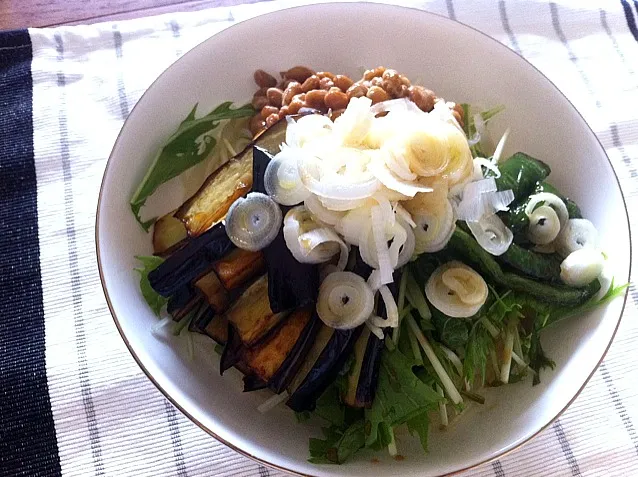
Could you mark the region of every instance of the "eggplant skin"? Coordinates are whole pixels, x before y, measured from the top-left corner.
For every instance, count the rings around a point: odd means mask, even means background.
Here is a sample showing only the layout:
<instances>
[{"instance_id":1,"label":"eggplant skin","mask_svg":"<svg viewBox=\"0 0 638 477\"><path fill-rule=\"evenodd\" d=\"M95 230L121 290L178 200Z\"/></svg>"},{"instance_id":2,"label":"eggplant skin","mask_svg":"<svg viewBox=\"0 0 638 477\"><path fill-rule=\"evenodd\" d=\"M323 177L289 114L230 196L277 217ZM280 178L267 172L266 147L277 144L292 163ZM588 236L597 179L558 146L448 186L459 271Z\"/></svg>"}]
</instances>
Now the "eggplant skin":
<instances>
[{"instance_id":1,"label":"eggplant skin","mask_svg":"<svg viewBox=\"0 0 638 477\"><path fill-rule=\"evenodd\" d=\"M149 273L149 281L153 289L162 296L169 297L182 287L207 272L214 262L224 256L235 247L228 237L223 224L219 224L202 235L191 240L183 247L170 256L160 265Z\"/></svg>"},{"instance_id":2,"label":"eggplant skin","mask_svg":"<svg viewBox=\"0 0 638 477\"><path fill-rule=\"evenodd\" d=\"M314 311L294 346L290 351L281 365L270 379L268 383L269 388L277 394L281 393L290 383L299 370L314 342L322 323L315 311Z\"/></svg>"},{"instance_id":3,"label":"eggplant skin","mask_svg":"<svg viewBox=\"0 0 638 477\"><path fill-rule=\"evenodd\" d=\"M250 374L246 374L243 379L244 387L243 392L250 392L267 388L268 384L260 378Z\"/></svg>"},{"instance_id":4,"label":"eggplant skin","mask_svg":"<svg viewBox=\"0 0 638 477\"><path fill-rule=\"evenodd\" d=\"M316 400L335 379L347 360L362 329L363 325L357 328L346 330L335 330L332 336L307 375L291 395L286 404L296 412L313 411L316 406Z\"/></svg>"},{"instance_id":5,"label":"eggplant skin","mask_svg":"<svg viewBox=\"0 0 638 477\"><path fill-rule=\"evenodd\" d=\"M227 331L227 340L222 353L220 361L220 373L222 376L225 371L238 364L241 360L244 350L243 344L238 334L229 323Z\"/></svg>"},{"instance_id":6,"label":"eggplant skin","mask_svg":"<svg viewBox=\"0 0 638 477\"><path fill-rule=\"evenodd\" d=\"M374 400L378 383L381 356L385 345L384 340L380 340L376 335L370 334L366 347L356 392L356 401L357 407L363 407L370 408Z\"/></svg>"},{"instance_id":7,"label":"eggplant skin","mask_svg":"<svg viewBox=\"0 0 638 477\"><path fill-rule=\"evenodd\" d=\"M172 316L175 321L179 321L190 311L197 305L200 303L201 298L195 289L189 284L187 284L181 288L168 300L167 307L167 312Z\"/></svg>"},{"instance_id":8,"label":"eggplant skin","mask_svg":"<svg viewBox=\"0 0 638 477\"><path fill-rule=\"evenodd\" d=\"M277 372L302 336L307 325L310 321L312 317L312 311L309 309L301 309L294 312L264 341L252 348L243 350L242 360L256 377L267 383Z\"/></svg>"},{"instance_id":9,"label":"eggplant skin","mask_svg":"<svg viewBox=\"0 0 638 477\"><path fill-rule=\"evenodd\" d=\"M371 332L367 343L355 396L356 406L370 408L374 400L378 383L378 379L382 352L385 346L385 341L380 339ZM401 280L401 270L396 270L393 275L393 283L387 284L395 301L397 300L399 291L399 284ZM387 312L381 299L378 306L378 313L382 318L387 318Z\"/></svg>"},{"instance_id":10,"label":"eggplant skin","mask_svg":"<svg viewBox=\"0 0 638 477\"><path fill-rule=\"evenodd\" d=\"M206 329L215 318L215 312L211 308L205 309L205 311L195 318L189 323L188 330L199 334L208 335Z\"/></svg>"},{"instance_id":11,"label":"eggplant skin","mask_svg":"<svg viewBox=\"0 0 638 477\"><path fill-rule=\"evenodd\" d=\"M317 265L300 263L293 256L286 244L283 235L283 230L280 230L273 242L263 250L267 268L269 288L268 293L271 310L276 313L291 309L302 307L316 302L319 288L319 269Z\"/></svg>"},{"instance_id":12,"label":"eggplant skin","mask_svg":"<svg viewBox=\"0 0 638 477\"><path fill-rule=\"evenodd\" d=\"M264 178L266 169L273 156L266 150L255 145L253 148L253 169L252 192L257 192L267 194L264 182Z\"/></svg>"}]
</instances>

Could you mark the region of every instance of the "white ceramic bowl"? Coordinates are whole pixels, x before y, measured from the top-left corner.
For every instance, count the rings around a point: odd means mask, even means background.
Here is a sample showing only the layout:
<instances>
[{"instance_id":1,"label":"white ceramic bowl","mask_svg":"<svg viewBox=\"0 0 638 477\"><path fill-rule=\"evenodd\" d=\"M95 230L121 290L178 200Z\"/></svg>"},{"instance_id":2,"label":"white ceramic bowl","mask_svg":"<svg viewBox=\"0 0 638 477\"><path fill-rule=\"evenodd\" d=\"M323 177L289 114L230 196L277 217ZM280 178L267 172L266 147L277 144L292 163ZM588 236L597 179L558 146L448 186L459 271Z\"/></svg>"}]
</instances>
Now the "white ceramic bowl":
<instances>
[{"instance_id":1,"label":"white ceramic bowl","mask_svg":"<svg viewBox=\"0 0 638 477\"><path fill-rule=\"evenodd\" d=\"M507 153L522 150L553 165L552 182L576 200L601 233L603 247L608 251L618 283L629 280L630 238L625 205L616 176L601 145L578 112L547 78L516 54L480 32L442 17L415 10L376 4L341 4L299 7L254 18L223 31L193 49L162 74L141 99L128 118L115 145L104 176L97 218L97 250L104 289L115 321L129 349L145 373L174 404L201 427L238 451L272 466L302 474L363 476L376 475L437 475L464 469L499 456L532 438L560 414L578 394L601 361L616 331L624 304L623 298L584 316L568 320L543 335L543 346L557 364L555 372L544 372L542 384L533 387L529 381L486 391L487 405L474 407L447 432L431 431L429 455L424 455L416 441L399 435L401 453L408 458L398 463L379 452L381 463L371 463L371 454L364 454L342 466L317 466L308 463L308 437L321 435L317 425L300 425L284 406L262 416L255 408L266 398L260 393L242 393L239 373L218 376L217 356L207 342L198 342L195 362L190 362L178 342L159 342L148 330L157 320L139 294L134 255L152 253L150 236L144 233L132 217L127 203L159 145L170 135L196 102L204 111L225 100L248 101L254 92L252 72L259 67L274 73L297 64L358 76L362 67L389 65L451 100L489 106L504 104L507 108L495 125L498 133L508 126L512 129ZM177 181L159 191L152 203L168 211L187 197L199 184Z\"/></svg>"}]
</instances>

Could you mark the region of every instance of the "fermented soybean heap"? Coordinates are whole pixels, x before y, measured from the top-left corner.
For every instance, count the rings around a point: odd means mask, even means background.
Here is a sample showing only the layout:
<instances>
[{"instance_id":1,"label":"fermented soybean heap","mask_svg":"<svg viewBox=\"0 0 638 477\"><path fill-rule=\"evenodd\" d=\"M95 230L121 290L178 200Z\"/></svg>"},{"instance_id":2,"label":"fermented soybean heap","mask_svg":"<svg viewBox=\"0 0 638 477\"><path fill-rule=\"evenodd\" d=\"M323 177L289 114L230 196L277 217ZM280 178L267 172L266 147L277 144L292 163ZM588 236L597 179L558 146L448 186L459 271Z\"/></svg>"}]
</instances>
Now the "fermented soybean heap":
<instances>
[{"instance_id":1,"label":"fermented soybean heap","mask_svg":"<svg viewBox=\"0 0 638 477\"><path fill-rule=\"evenodd\" d=\"M164 244L154 250L167 259L146 259L141 291L158 312L165 302L178 327L206 333L223 346L221 372L234 366L244 373L245 390L269 388L276 394L259 408L263 412L285 400L301 421L313 413L329 422L324 438L310 440L311 462L340 464L360 448L385 449L397 456L393 430L404 423L426 449L429 421L436 416L442 426L463 412L468 400L483 403L480 388L516 381L531 373L536 384L542 368L554 365L542 352L539 331L561 318L583 312L618 295L624 287L615 287L606 273L594 225L582 217L578 206L548 183L549 166L521 152L502 160L507 131L490 154L486 125L500 109L473 114L465 105L463 126L448 103L439 98L427 112L405 97L374 103L366 97L351 97L344 112L334 120L316 110L287 116L262 133L254 144L213 173L195 196L176 212L155 223L154 243ZM205 222L192 211L206 203L206 190L216 190L217 196Z\"/></svg>"}]
</instances>

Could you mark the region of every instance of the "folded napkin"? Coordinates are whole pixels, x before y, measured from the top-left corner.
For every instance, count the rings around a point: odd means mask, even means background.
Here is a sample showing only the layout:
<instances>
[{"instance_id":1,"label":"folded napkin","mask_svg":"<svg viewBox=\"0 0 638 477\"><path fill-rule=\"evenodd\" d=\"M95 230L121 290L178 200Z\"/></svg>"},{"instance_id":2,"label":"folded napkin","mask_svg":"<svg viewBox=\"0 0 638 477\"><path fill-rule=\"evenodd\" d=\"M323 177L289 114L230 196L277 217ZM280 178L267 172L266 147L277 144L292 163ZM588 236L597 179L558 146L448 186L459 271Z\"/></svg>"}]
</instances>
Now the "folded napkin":
<instances>
[{"instance_id":1,"label":"folded napkin","mask_svg":"<svg viewBox=\"0 0 638 477\"><path fill-rule=\"evenodd\" d=\"M206 38L237 21L302 2L276 1L112 23L0 33L0 474L4 476L108 475L113 476L275 475L279 474L234 452L199 429L170 405L139 369L124 346L106 306L97 271L94 241L94 223L98 192L107 157L122 123L145 89L175 59ZM581 111L604 145L620 179L635 228L638 194L638 41L636 0L609 1L602 6L593 1L431 1L406 4L445 15L480 29L521 54L548 76ZM621 327L605 360L581 395L556 422L521 449L461 475L531 476L540 475L638 475L638 315L636 290L632 285Z\"/></svg>"}]
</instances>

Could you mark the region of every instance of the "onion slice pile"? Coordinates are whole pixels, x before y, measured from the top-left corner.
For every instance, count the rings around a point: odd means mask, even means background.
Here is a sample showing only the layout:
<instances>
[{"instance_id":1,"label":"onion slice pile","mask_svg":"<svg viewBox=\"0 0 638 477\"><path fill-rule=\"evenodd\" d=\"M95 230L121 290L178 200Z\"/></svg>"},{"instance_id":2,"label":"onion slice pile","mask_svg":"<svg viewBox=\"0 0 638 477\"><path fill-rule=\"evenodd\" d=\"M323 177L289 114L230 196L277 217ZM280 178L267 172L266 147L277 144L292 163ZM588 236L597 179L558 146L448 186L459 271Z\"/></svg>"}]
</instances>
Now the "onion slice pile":
<instances>
[{"instance_id":1,"label":"onion slice pile","mask_svg":"<svg viewBox=\"0 0 638 477\"><path fill-rule=\"evenodd\" d=\"M282 213L280 207L267 195L253 192L248 194L246 198L239 198L231 205L226 216L225 225L226 232L229 238L237 247L251 251L261 250L270 244L278 234L282 221Z\"/></svg>"},{"instance_id":2,"label":"onion slice pile","mask_svg":"<svg viewBox=\"0 0 638 477\"><path fill-rule=\"evenodd\" d=\"M470 267L458 261L450 261L440 266L433 272L425 286L425 294L431 304L443 313L451 317L464 318L470 317L476 314L486 301L488 294L488 287L482 277Z\"/></svg>"}]
</instances>

